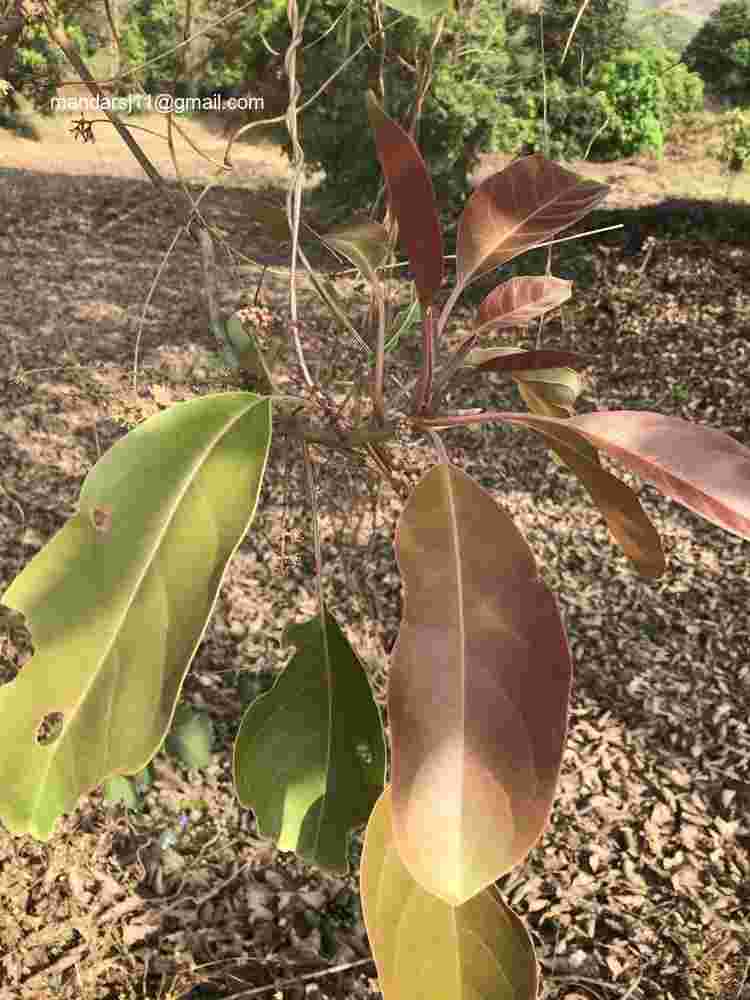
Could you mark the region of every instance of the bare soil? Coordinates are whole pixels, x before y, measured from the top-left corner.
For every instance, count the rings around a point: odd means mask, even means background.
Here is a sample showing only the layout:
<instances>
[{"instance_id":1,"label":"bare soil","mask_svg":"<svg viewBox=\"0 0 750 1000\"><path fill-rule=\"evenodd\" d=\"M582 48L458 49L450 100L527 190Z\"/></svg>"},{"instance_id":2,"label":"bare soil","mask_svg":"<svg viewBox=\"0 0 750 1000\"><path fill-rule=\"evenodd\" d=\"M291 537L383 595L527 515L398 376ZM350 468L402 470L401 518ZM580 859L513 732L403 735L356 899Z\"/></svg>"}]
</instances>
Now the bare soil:
<instances>
[{"instance_id":1,"label":"bare soil","mask_svg":"<svg viewBox=\"0 0 750 1000\"><path fill-rule=\"evenodd\" d=\"M530 434L496 426L444 434L451 459L495 495L526 537L563 611L576 667L570 734L551 826L524 865L498 885L531 928L543 970L544 996L728 1000L750 997L750 575L747 543L708 524L618 468L660 531L669 566L664 578L652 583L636 577L581 488ZM375 972L356 902L357 837L351 876L341 880L302 865L260 838L251 812L240 808L232 791L231 748L243 708L237 676L274 674L289 658L281 640L284 626L316 614L310 531L299 458L275 440L258 514L225 578L214 617L188 674L182 697L217 720L213 765L191 772L161 752L139 813L106 804L99 789L83 799L46 845L0 831L0 998L141 998L285 996L376 997ZM197 246L185 236L170 250L179 222L108 126L96 128L96 144L75 143L64 115L40 124L41 143L0 134L0 593L73 513L83 479L100 456L134 424L172 402L228 387L208 331ZM580 409L652 409L718 427L750 446L750 249L746 242L717 242L704 229L688 239L668 238L652 227L652 239L626 256L619 234L588 238L576 246L589 278L544 332L544 345L575 350L593 357ZM386 485L378 491L369 472L321 450L318 456L327 601L363 660L381 702L400 615L400 588L392 548L392 530L404 500ZM223 311L253 305L260 268L238 272L231 263L280 250L247 215L248 191L285 187L290 171L274 144L235 145L235 176L201 202L205 216L227 234L219 291ZM613 184L608 207L636 212L670 199L713 201L736 215L747 181L737 179L733 206L725 203L728 182L699 143L677 138L661 163L574 164L581 173ZM316 369L339 381L363 363L300 279L303 338ZM451 405L523 409L513 386L492 375L484 385L456 389ZM288 274L271 269L260 293L279 338L288 309ZM0 682L11 681L32 653L27 638L0 634ZM414 482L435 460L429 441L396 450L406 482ZM388 395L413 374L417 345L407 340L388 361ZM196 196L215 168L182 144L179 165ZM225 146L216 127L190 119L183 127L220 164ZM138 132L148 154L167 178L174 176L164 140ZM360 318L366 303L357 281L340 279L336 286ZM326 945L303 917L312 908L333 934ZM459 309L450 338L454 343L473 314ZM500 168L508 158L487 158L478 175ZM163 133L161 121L151 116L133 121ZM176 832L172 846L159 846L167 830ZM132 388L136 341L139 378Z\"/></svg>"}]
</instances>

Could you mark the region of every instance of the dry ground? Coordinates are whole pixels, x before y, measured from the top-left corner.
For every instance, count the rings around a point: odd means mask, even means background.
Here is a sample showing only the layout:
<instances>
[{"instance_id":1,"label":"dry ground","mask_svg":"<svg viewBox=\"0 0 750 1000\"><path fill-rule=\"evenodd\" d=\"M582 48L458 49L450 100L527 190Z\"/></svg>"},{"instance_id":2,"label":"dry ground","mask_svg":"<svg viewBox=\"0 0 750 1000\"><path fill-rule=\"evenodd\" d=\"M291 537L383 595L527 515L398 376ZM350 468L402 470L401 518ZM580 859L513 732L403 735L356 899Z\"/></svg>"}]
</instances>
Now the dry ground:
<instances>
[{"instance_id":1,"label":"dry ground","mask_svg":"<svg viewBox=\"0 0 750 1000\"><path fill-rule=\"evenodd\" d=\"M750 580L748 544L711 526L620 470L661 532L670 567L661 581L636 578L583 492L530 434L500 427L445 433L450 458L494 493L527 538L564 612L576 668L570 735L551 827L525 864L499 884L534 932L548 997L732 1000L750 995ZM332 997L374 996L377 986L357 907L355 879L334 880L266 844L231 792L230 750L241 712L237 673L277 671L289 655L281 645L283 627L315 613L310 537L299 465L275 442L256 522L227 573L214 617L186 680L184 697L218 720L214 764L203 771L188 771L161 753L140 814L106 806L99 791L85 798L46 845L0 833L0 998L274 997L274 984L343 965L348 969L305 981L309 991ZM129 426L168 403L222 387L202 302L197 249L184 237L172 252L146 310L147 293L178 225L109 127L97 128L97 144L74 144L61 117L43 125L41 144L0 133L0 571L0 593L73 512L84 474ZM690 240L667 238L652 226L655 240L634 256L624 256L618 236L595 237L576 245L587 279L561 317L547 325L544 344L574 349L595 358L579 409L653 409L720 428L750 446L750 248L696 232ZM320 455L327 600L365 662L380 697L400 613L400 592L390 540L401 502L387 487L379 494L374 532L368 505L371 485L363 469L350 476L335 457ZM614 184L606 207L639 210L666 197L722 199L728 182L705 156L705 143L682 139L664 161L580 166L582 172ZM234 187L213 190L202 205L236 253L277 251L246 218L246 190L286 181L286 164L273 145L236 147ZM357 362L303 283L302 314L311 355L339 379ZM522 408L512 388L494 376L481 389L456 391L454 404ZM219 284L223 310L251 304L255 274L234 272L227 263ZM10 680L30 654L23 637L0 636L0 680ZM269 275L262 294L278 323L286 307L284 276ZM219 162L224 144L203 123L188 121L189 134ZM435 459L423 442L400 456L413 480ZM407 379L416 346L406 342L389 363L391 378ZM211 176L211 168L187 150L181 168L197 184ZM172 173L163 142L143 134L144 146L167 177ZM332 932L326 945L303 917L315 909ZM132 390L133 347L140 329L138 396ZM345 280L338 289L363 309L357 286ZM162 850L159 837L174 829L177 842ZM299 983L285 988L287 998L305 995ZM348 488L362 519L349 516ZM738 181L734 199L750 198ZM454 332L471 317L464 309Z\"/></svg>"}]
</instances>

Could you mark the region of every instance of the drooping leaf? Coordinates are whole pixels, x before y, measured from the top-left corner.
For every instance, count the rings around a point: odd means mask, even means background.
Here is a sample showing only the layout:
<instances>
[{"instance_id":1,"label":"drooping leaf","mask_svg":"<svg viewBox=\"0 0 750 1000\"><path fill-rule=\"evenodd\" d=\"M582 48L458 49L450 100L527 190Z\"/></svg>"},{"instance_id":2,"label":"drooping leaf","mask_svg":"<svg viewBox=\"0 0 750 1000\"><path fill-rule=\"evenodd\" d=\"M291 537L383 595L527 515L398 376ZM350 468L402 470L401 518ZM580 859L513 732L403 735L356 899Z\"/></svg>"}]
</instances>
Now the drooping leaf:
<instances>
[{"instance_id":1,"label":"drooping leaf","mask_svg":"<svg viewBox=\"0 0 750 1000\"><path fill-rule=\"evenodd\" d=\"M583 383L579 374L570 367L519 371L513 372L513 377L524 400L532 411L542 415L564 418L573 416L575 403L583 388Z\"/></svg>"},{"instance_id":2,"label":"drooping leaf","mask_svg":"<svg viewBox=\"0 0 750 1000\"><path fill-rule=\"evenodd\" d=\"M464 366L489 371L513 373L560 366L584 368L591 363L589 359L573 352L552 349L534 350L526 350L518 348L504 347L504 348L473 349L465 359Z\"/></svg>"},{"instance_id":3,"label":"drooping leaf","mask_svg":"<svg viewBox=\"0 0 750 1000\"><path fill-rule=\"evenodd\" d=\"M388 251L388 232L382 224L373 222L366 222L353 225L344 225L335 227L324 234L322 240L325 244L338 251L349 259L372 284L377 282L377 270L385 261Z\"/></svg>"},{"instance_id":4,"label":"drooping leaf","mask_svg":"<svg viewBox=\"0 0 750 1000\"><path fill-rule=\"evenodd\" d=\"M538 576L532 552L508 516L482 488L454 466L442 463L428 472L414 489L400 518L396 538L397 557L404 584L403 618L391 665L388 699L391 732L394 821L399 854L409 871L424 889L453 905L462 904L523 860L544 829L553 799L565 736L572 669L565 633L555 598Z\"/></svg>"},{"instance_id":5,"label":"drooping leaf","mask_svg":"<svg viewBox=\"0 0 750 1000\"><path fill-rule=\"evenodd\" d=\"M385 741L380 714L363 668L337 622L326 612L325 641L318 617L287 627L286 636L298 649L272 689L251 703L242 720L234 748L234 778L239 802L253 809L262 835L272 838L281 850L294 851L308 862L338 872L347 872L347 839L352 829L365 823L385 781Z\"/></svg>"},{"instance_id":6,"label":"drooping leaf","mask_svg":"<svg viewBox=\"0 0 750 1000\"><path fill-rule=\"evenodd\" d=\"M595 208L606 196L609 190L607 186L584 180L540 154L535 154L514 161L501 172L486 179L471 195L460 218L457 240L457 279L462 287L473 276L503 264L536 245L551 239L554 235L574 224Z\"/></svg>"},{"instance_id":7,"label":"drooping leaf","mask_svg":"<svg viewBox=\"0 0 750 1000\"><path fill-rule=\"evenodd\" d=\"M636 496L628 486L601 467L597 451L582 437L574 444L574 434L570 445L547 438L546 444L562 464L572 470L604 517L612 535L643 576L656 579L666 570L666 562L658 533L644 512Z\"/></svg>"},{"instance_id":8,"label":"drooping leaf","mask_svg":"<svg viewBox=\"0 0 750 1000\"><path fill-rule=\"evenodd\" d=\"M378 103L373 92L368 90L366 98L368 116L374 133L378 158L382 168L394 214L398 222L400 237L406 249L418 296L423 312L429 308L442 282L444 272L442 236L432 182L424 161L414 141L402 127L387 116Z\"/></svg>"},{"instance_id":9,"label":"drooping leaf","mask_svg":"<svg viewBox=\"0 0 750 1000\"><path fill-rule=\"evenodd\" d=\"M479 309L477 333L485 333L491 329L507 327L526 326L533 320L558 307L571 297L572 282L550 276L532 276L530 277L515 277L500 285L487 295Z\"/></svg>"},{"instance_id":10,"label":"drooping leaf","mask_svg":"<svg viewBox=\"0 0 750 1000\"><path fill-rule=\"evenodd\" d=\"M384 1000L535 1000L538 988L538 971L534 948L524 924L492 885L456 908L426 891L414 880L401 860L394 839L390 785L379 798L367 826L360 870L362 910Z\"/></svg>"},{"instance_id":11,"label":"drooping leaf","mask_svg":"<svg viewBox=\"0 0 750 1000\"><path fill-rule=\"evenodd\" d=\"M25 614L36 652L13 682L0 687L0 721L4 739L0 751L0 817L10 832L48 840L59 815L74 808L78 798L114 774L136 774L151 760L169 728L184 677L210 617L227 564L253 520L271 439L271 402L252 393L238 392L206 396L176 405L149 418L113 446L88 474L82 486L78 512L22 571L2 597L5 604ZM62 728L54 741L43 746L34 739L41 720L61 712Z\"/></svg>"},{"instance_id":12,"label":"drooping leaf","mask_svg":"<svg viewBox=\"0 0 750 1000\"><path fill-rule=\"evenodd\" d=\"M527 426L554 440L576 448L575 439L582 439L619 461L627 468L652 484L664 494L710 522L740 537L750 540L750 449L721 431L650 411L596 411L564 420L517 413L493 413L491 418Z\"/></svg>"}]
</instances>

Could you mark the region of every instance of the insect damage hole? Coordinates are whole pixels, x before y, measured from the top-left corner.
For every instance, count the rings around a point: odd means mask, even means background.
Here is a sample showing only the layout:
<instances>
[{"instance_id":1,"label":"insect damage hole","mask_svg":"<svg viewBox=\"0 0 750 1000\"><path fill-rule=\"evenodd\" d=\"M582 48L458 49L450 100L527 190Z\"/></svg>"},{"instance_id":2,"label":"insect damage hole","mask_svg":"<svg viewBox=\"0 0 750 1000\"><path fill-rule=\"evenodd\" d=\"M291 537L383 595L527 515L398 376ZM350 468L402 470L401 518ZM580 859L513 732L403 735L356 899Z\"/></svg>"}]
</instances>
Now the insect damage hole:
<instances>
[{"instance_id":1,"label":"insect damage hole","mask_svg":"<svg viewBox=\"0 0 750 1000\"><path fill-rule=\"evenodd\" d=\"M45 715L38 727L35 736L35 742L39 745L47 746L55 742L62 730L64 717L62 712L50 712Z\"/></svg>"}]
</instances>

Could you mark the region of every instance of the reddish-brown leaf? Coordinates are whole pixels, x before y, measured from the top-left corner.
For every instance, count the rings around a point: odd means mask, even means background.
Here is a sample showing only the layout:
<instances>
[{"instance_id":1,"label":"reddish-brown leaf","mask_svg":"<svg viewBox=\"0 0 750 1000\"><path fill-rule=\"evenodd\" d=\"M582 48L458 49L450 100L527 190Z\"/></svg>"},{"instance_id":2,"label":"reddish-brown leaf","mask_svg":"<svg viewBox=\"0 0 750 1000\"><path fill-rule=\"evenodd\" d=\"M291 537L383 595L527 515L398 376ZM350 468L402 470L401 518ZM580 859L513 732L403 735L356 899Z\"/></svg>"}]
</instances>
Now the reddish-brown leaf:
<instances>
[{"instance_id":1,"label":"reddish-brown leaf","mask_svg":"<svg viewBox=\"0 0 750 1000\"><path fill-rule=\"evenodd\" d=\"M565 633L555 598L539 577L531 550L509 517L486 491L453 465L442 464L431 469L414 489L400 518L396 538L397 557L404 584L403 617L390 671L388 702L391 731L394 834L402 862L424 889L453 905L461 905L523 860L543 831L552 805L565 737L572 668Z\"/></svg>"},{"instance_id":2,"label":"reddish-brown leaf","mask_svg":"<svg viewBox=\"0 0 750 1000\"><path fill-rule=\"evenodd\" d=\"M493 413L484 417L529 426L564 443L571 443L561 434L579 434L595 447L621 462L629 469L658 488L662 493L713 523L738 536L750 540L750 449L719 430L649 411L596 411L568 419L562 419L515 413Z\"/></svg>"},{"instance_id":3,"label":"reddish-brown leaf","mask_svg":"<svg viewBox=\"0 0 750 1000\"><path fill-rule=\"evenodd\" d=\"M400 237L406 249L419 300L423 311L429 307L441 285L443 277L443 243L432 182L424 161L412 139L403 128L387 116L377 102L372 91L368 91L366 100L369 119L374 133L378 157L382 168L394 213L398 222Z\"/></svg>"},{"instance_id":4,"label":"reddish-brown leaf","mask_svg":"<svg viewBox=\"0 0 750 1000\"><path fill-rule=\"evenodd\" d=\"M475 272L481 273L506 262L535 245L551 239L555 234L579 221L602 201L609 191L607 186L585 180L539 154L514 160L505 170L486 179L469 198L459 224L457 242L457 273L459 285L463 286Z\"/></svg>"},{"instance_id":5,"label":"reddish-brown leaf","mask_svg":"<svg viewBox=\"0 0 750 1000\"><path fill-rule=\"evenodd\" d=\"M750 449L720 430L690 423L679 418L646 411L603 411L578 416L569 422L585 435L594 446L606 452L655 486L665 495L675 500L713 524L750 541Z\"/></svg>"},{"instance_id":6,"label":"reddish-brown leaf","mask_svg":"<svg viewBox=\"0 0 750 1000\"><path fill-rule=\"evenodd\" d=\"M487 371L505 372L509 373L557 367L570 367L576 369L584 368L591 364L591 360L582 355L567 351L554 349L524 350L513 348L473 349L467 357L464 366Z\"/></svg>"},{"instance_id":7,"label":"reddish-brown leaf","mask_svg":"<svg viewBox=\"0 0 750 1000\"><path fill-rule=\"evenodd\" d=\"M495 328L523 326L528 325L531 321L559 306L571 297L572 282L550 276L534 276L532 277L516 277L500 285L487 295L480 307L477 321L479 334Z\"/></svg>"}]
</instances>

